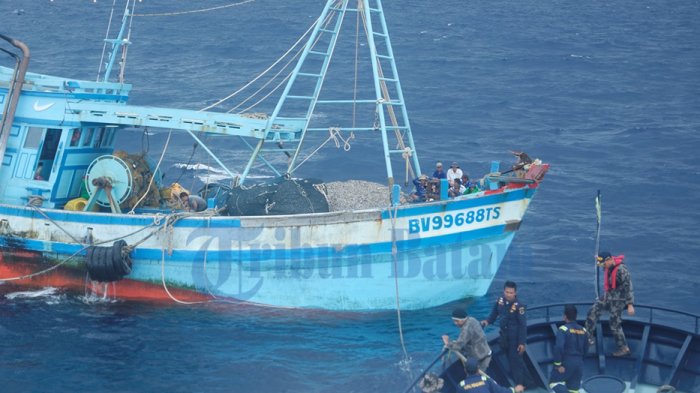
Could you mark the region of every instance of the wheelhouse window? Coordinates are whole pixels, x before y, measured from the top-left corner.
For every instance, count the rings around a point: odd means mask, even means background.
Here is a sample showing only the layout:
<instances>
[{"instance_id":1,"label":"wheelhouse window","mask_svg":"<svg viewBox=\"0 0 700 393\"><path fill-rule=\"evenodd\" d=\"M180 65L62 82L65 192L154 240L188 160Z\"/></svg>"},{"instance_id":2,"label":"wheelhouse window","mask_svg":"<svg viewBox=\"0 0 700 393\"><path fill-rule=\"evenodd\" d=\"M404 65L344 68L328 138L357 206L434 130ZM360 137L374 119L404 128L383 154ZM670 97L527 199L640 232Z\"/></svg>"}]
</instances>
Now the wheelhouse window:
<instances>
[{"instance_id":1,"label":"wheelhouse window","mask_svg":"<svg viewBox=\"0 0 700 393\"><path fill-rule=\"evenodd\" d=\"M105 129L103 128L98 128L96 133L94 139L93 147L96 148L100 147L102 144Z\"/></svg>"},{"instance_id":2,"label":"wheelhouse window","mask_svg":"<svg viewBox=\"0 0 700 393\"><path fill-rule=\"evenodd\" d=\"M70 147L75 147L79 146L80 139L82 134L82 130L80 129L73 129L71 136L70 143Z\"/></svg>"},{"instance_id":3,"label":"wheelhouse window","mask_svg":"<svg viewBox=\"0 0 700 393\"><path fill-rule=\"evenodd\" d=\"M39 145L40 145L44 130L43 128L33 127L29 127L26 138L24 144L24 149L38 149Z\"/></svg>"},{"instance_id":4,"label":"wheelhouse window","mask_svg":"<svg viewBox=\"0 0 700 393\"><path fill-rule=\"evenodd\" d=\"M84 140L83 138L82 146L85 147L90 146L94 132L94 128L88 128Z\"/></svg>"},{"instance_id":5,"label":"wheelhouse window","mask_svg":"<svg viewBox=\"0 0 700 393\"><path fill-rule=\"evenodd\" d=\"M105 132L105 136L103 140L102 146L104 147L112 145L116 132L112 129L107 128Z\"/></svg>"}]
</instances>

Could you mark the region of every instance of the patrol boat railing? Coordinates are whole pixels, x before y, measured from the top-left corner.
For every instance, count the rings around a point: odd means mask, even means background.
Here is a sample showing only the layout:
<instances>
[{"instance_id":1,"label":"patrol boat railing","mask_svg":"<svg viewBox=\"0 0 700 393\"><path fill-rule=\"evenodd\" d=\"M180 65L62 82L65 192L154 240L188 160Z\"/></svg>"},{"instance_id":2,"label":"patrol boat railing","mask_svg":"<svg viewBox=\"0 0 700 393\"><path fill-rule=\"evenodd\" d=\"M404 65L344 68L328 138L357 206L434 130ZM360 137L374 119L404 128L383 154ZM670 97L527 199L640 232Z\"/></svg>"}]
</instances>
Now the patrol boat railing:
<instances>
[{"instance_id":1,"label":"patrol boat railing","mask_svg":"<svg viewBox=\"0 0 700 393\"><path fill-rule=\"evenodd\" d=\"M657 314L664 312L677 317L687 317L693 320L693 329L689 330L682 325L678 327L693 333L693 334L700 335L700 316L687 312L669 308L643 305L635 305L635 317L628 317L633 318L640 319L639 314L639 310L647 310L648 314L645 321L650 324L654 324L655 313ZM579 320L584 315L580 313L582 309L578 306L590 307L592 303L577 302L575 303L559 303L543 305L528 308L528 312L531 313L540 310L544 310L546 323L552 321L556 322L561 321L561 315L563 315L563 311L552 316L550 310L554 308L562 308L567 304L572 304L579 308Z\"/></svg>"}]
</instances>

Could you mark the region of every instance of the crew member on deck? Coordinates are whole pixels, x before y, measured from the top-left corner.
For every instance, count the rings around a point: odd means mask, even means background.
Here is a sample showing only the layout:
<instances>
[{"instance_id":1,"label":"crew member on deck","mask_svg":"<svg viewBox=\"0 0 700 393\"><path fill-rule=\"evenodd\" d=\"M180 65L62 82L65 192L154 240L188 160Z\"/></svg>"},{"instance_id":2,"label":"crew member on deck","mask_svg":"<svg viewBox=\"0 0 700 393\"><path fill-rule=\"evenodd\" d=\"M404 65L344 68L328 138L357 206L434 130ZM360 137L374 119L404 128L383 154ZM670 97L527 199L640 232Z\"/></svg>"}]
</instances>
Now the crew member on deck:
<instances>
[{"instance_id":1,"label":"crew member on deck","mask_svg":"<svg viewBox=\"0 0 700 393\"><path fill-rule=\"evenodd\" d=\"M523 386L517 386L514 388L506 388L499 385L486 375L481 375L476 359L472 358L468 358L465 364L465 368L466 378L460 382L461 389L458 391L464 391L472 393L519 393L524 391Z\"/></svg>"},{"instance_id":2,"label":"crew member on deck","mask_svg":"<svg viewBox=\"0 0 700 393\"><path fill-rule=\"evenodd\" d=\"M432 178L435 179L446 179L447 175L445 171L443 170L443 166L442 162L437 162L436 164L436 168L433 174Z\"/></svg>"},{"instance_id":3,"label":"crew member on deck","mask_svg":"<svg viewBox=\"0 0 700 393\"><path fill-rule=\"evenodd\" d=\"M603 299L598 299L589 311L585 325L587 330L590 344L594 344L595 340L595 331L597 322L603 310L610 310L610 326L617 346L617 350L612 355L617 357L630 355L630 353L621 324L621 319L622 313L625 308L630 316L635 315L633 287L630 273L623 261L625 255L612 256L610 252L602 252L597 256L599 265L604 267L604 294Z\"/></svg>"},{"instance_id":4,"label":"crew member on deck","mask_svg":"<svg viewBox=\"0 0 700 393\"><path fill-rule=\"evenodd\" d=\"M410 195L410 202L425 202L427 197L427 188L428 178L424 174L413 180L413 183L415 187L415 192Z\"/></svg>"},{"instance_id":5,"label":"crew member on deck","mask_svg":"<svg viewBox=\"0 0 700 393\"><path fill-rule=\"evenodd\" d=\"M479 368L483 370L487 369L491 360L491 351L482 328L476 319L467 315L466 310L459 308L453 311L452 316L452 320L455 325L460 328L460 333L457 340L450 340L448 335L443 335L442 338L445 348L459 352L468 358L473 358L477 360Z\"/></svg>"},{"instance_id":6,"label":"crew member on deck","mask_svg":"<svg viewBox=\"0 0 700 393\"><path fill-rule=\"evenodd\" d=\"M506 352L509 363L511 375L515 382L517 387L524 388L532 384L523 359L523 355L525 351L527 334L526 315L526 306L517 300L517 286L515 282L509 281L505 282L503 296L498 298L488 319L481 321L482 326L486 326L495 322L498 317L500 317L500 345L502 350Z\"/></svg>"},{"instance_id":7,"label":"crew member on deck","mask_svg":"<svg viewBox=\"0 0 700 393\"><path fill-rule=\"evenodd\" d=\"M580 390L583 368L583 359L588 347L588 342L586 329L582 327L576 322L577 314L577 308L573 305L566 305L564 309L564 325L560 326L557 332L554 351L554 366L551 372L549 387L556 393L578 392Z\"/></svg>"},{"instance_id":8,"label":"crew member on deck","mask_svg":"<svg viewBox=\"0 0 700 393\"><path fill-rule=\"evenodd\" d=\"M182 203L188 211L199 212L203 211L207 209L207 202L202 198L196 195L190 195L186 192L181 192L180 197Z\"/></svg>"}]
</instances>

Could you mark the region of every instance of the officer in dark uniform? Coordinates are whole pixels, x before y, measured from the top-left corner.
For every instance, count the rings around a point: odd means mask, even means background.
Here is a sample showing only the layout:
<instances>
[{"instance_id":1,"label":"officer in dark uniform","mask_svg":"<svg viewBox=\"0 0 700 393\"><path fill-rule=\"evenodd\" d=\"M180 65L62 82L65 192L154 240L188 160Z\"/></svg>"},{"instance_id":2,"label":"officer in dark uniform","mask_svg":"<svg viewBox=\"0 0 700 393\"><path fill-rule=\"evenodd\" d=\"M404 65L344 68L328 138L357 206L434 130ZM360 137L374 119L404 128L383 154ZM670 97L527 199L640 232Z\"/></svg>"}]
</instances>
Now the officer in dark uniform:
<instances>
[{"instance_id":1,"label":"officer in dark uniform","mask_svg":"<svg viewBox=\"0 0 700 393\"><path fill-rule=\"evenodd\" d=\"M554 366L551 372L549 387L556 393L561 393L578 392L580 388L581 384L583 364L583 359L588 347L588 342L586 329L581 326L576 322L577 314L577 308L573 305L566 305L564 311L564 320L565 324L559 327L556 337L554 353Z\"/></svg>"},{"instance_id":2,"label":"officer in dark uniform","mask_svg":"<svg viewBox=\"0 0 700 393\"><path fill-rule=\"evenodd\" d=\"M520 393L524 391L523 387L510 388L506 388L499 385L488 376L480 374L477 360L474 358L468 358L465 365L466 378L460 382L460 389L457 390L472 393Z\"/></svg>"},{"instance_id":3,"label":"officer in dark uniform","mask_svg":"<svg viewBox=\"0 0 700 393\"><path fill-rule=\"evenodd\" d=\"M498 317L500 317L500 326L501 348L506 352L510 367L511 375L515 382L517 387L525 387L532 384L522 356L525 351L525 345L527 333L526 328L526 306L517 300L517 284L511 281L506 281L503 296L498 298L488 319L481 321L482 326L486 326L495 322Z\"/></svg>"}]
</instances>

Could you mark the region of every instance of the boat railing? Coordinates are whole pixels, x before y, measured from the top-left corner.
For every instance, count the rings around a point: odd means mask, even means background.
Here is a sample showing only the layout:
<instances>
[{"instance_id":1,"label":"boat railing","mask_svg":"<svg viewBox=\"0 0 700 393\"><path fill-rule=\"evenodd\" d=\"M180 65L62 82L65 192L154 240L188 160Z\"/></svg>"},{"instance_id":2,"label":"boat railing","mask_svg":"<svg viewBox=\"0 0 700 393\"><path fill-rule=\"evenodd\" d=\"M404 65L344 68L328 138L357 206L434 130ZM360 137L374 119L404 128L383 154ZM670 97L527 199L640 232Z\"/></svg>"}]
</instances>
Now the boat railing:
<instances>
[{"instance_id":1,"label":"boat railing","mask_svg":"<svg viewBox=\"0 0 700 393\"><path fill-rule=\"evenodd\" d=\"M664 307L641 305L635 305L635 314L634 319L650 324L654 324L654 319L659 317L659 313L665 313L681 318L687 318L693 321L693 329L684 328L682 325L674 326L685 331L696 335L700 334L700 316L692 313ZM563 311L553 312L555 308L562 310L565 305L570 304L577 306L591 306L593 303L576 302L572 303L558 303L534 306L528 308L528 313L531 314L544 309L545 318L546 322L560 322ZM640 315L643 310L647 310L646 317ZM579 311L579 320L582 315L586 316Z\"/></svg>"},{"instance_id":2,"label":"boat railing","mask_svg":"<svg viewBox=\"0 0 700 393\"><path fill-rule=\"evenodd\" d=\"M23 89L33 91L40 91L46 93L97 94L111 96L128 96L131 89L131 84L122 84L114 82L98 82L63 78L46 75L27 72L25 77Z\"/></svg>"}]
</instances>

